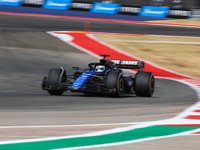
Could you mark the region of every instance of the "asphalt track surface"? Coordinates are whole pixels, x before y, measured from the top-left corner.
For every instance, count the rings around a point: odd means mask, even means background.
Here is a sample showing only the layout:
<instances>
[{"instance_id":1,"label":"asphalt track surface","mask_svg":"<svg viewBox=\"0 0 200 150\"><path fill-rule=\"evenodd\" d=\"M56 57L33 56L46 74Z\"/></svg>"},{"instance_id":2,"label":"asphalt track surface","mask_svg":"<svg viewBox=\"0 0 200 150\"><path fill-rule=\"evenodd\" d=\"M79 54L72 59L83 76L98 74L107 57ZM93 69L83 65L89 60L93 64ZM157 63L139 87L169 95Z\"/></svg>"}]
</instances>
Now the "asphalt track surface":
<instances>
[{"instance_id":1,"label":"asphalt track surface","mask_svg":"<svg viewBox=\"0 0 200 150\"><path fill-rule=\"evenodd\" d=\"M147 98L139 97L109 98L106 96L86 96L80 93L73 93L67 92L62 96L49 96L46 91L41 91L41 83L43 76L47 75L50 69L62 66L70 73L74 72L70 69L74 66L78 66L81 68L87 68L87 63L98 61L97 59L85 53L74 48L46 33L46 31L68 31L83 30L83 25L85 20L65 19L56 18L23 16L1 15L0 18L0 95L0 126L52 125L96 124L134 122L160 120L172 117L197 101L196 92L187 86L177 82L161 79L156 79L156 89L152 98ZM91 31L100 32L132 33L143 34L156 34L190 36L200 36L199 29L155 26L120 23L97 21L91 21Z\"/></svg>"},{"instance_id":2,"label":"asphalt track surface","mask_svg":"<svg viewBox=\"0 0 200 150\"><path fill-rule=\"evenodd\" d=\"M84 20L80 19L80 20L76 19L58 18L43 17L21 16L1 15L0 20L1 30L5 31L9 30L14 31L24 31L34 32L36 31L41 32L58 30L63 31L69 30L70 31L82 31L83 29L84 23L89 22L91 27L91 31L96 32L105 32L122 33L143 34L147 34L168 35L189 36L200 36L199 28L174 27L167 26L149 25L136 24L126 23L120 23L112 22L98 21Z\"/></svg>"}]
</instances>

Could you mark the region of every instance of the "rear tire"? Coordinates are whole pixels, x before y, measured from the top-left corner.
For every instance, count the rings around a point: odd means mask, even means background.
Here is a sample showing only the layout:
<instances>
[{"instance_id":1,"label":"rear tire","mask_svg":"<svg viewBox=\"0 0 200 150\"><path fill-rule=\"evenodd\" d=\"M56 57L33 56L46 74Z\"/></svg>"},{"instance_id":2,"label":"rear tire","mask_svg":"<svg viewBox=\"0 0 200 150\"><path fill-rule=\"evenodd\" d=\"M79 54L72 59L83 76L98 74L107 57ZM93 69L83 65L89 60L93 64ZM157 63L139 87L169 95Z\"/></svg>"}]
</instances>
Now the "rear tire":
<instances>
[{"instance_id":1,"label":"rear tire","mask_svg":"<svg viewBox=\"0 0 200 150\"><path fill-rule=\"evenodd\" d=\"M114 97L122 97L122 96L124 92L124 85L123 74L122 76L121 72L111 71L113 72L109 72L107 75L106 80L106 88L113 90L111 91L113 92L109 94L109 96Z\"/></svg>"},{"instance_id":2,"label":"rear tire","mask_svg":"<svg viewBox=\"0 0 200 150\"><path fill-rule=\"evenodd\" d=\"M63 78L65 77L61 77L62 69L51 69L48 75L47 82L47 88L52 88L62 82L64 80ZM64 91L60 90L48 90L48 93L51 95L62 95Z\"/></svg>"},{"instance_id":3,"label":"rear tire","mask_svg":"<svg viewBox=\"0 0 200 150\"><path fill-rule=\"evenodd\" d=\"M140 71L136 73L135 78L135 83L134 88L135 86L135 92L137 96L150 97L153 95L155 86L155 81L153 73L149 72L144 72Z\"/></svg>"}]
</instances>

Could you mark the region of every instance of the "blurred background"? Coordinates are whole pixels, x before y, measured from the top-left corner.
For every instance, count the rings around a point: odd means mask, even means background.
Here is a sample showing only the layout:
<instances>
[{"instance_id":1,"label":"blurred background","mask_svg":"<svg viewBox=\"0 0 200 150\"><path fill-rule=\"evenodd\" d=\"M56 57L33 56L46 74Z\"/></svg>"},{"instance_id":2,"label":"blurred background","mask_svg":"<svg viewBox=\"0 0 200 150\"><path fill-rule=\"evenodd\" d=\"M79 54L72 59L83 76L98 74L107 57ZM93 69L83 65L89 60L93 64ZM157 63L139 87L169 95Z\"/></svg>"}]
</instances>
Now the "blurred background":
<instances>
[{"instance_id":1,"label":"blurred background","mask_svg":"<svg viewBox=\"0 0 200 150\"><path fill-rule=\"evenodd\" d=\"M200 35L199 28L188 28L168 26L160 26L154 25L116 22L99 20L102 19L110 19L132 21L147 21L174 20L178 19L177 23L181 23L179 19L187 21L190 25L196 18L196 25L199 25L200 13L200 0L102 0L9 0L0 0L0 90L0 126L34 126L55 125L54 127L44 130L44 128L33 128L26 128L27 130L15 128L1 129L1 141L9 140L24 139L80 134L120 127L129 126L130 125L113 125L112 123L140 122L167 119L173 117L199 100L194 90L188 86L172 80L156 79L156 89L153 98L129 96L118 99L105 96L87 96L81 93L73 93L68 91L61 96L51 96L46 92L41 89L42 78L48 75L49 70L52 68L64 67L69 73L73 73L72 67L77 66L84 69L91 62L98 62L98 59L47 33L49 31L83 31L86 23L87 31L98 32L133 34L141 34L181 36L193 36L196 38L184 39L163 38L163 41L198 42L198 44L185 45L181 43L168 45L162 43L153 45L146 43L139 44L131 43L115 42L116 47L122 48L132 51L134 56L137 52L141 52L141 55L136 56L142 58L145 54L148 60L152 54L152 60L158 59L167 65L171 64L182 69L186 72L199 72L199 51ZM167 145L165 149L187 150L200 147L198 137L189 137L165 140L160 143L152 142L136 145L142 149L163 149L163 145ZM162 40L161 37L141 37L127 36L121 37L113 36L111 37L99 37L106 42L106 40L147 40L153 42ZM76 128L72 125L88 124L103 124L110 123L110 126L98 126L92 129L89 125L86 130L81 126ZM88 19L76 19L72 17L101 18L96 20ZM133 149L133 144L128 147L124 146L119 147L118 149ZM59 125L71 125L70 127L59 128ZM80 38L85 43L89 44L88 39ZM99 10L95 10L95 6L100 3ZM154 15L162 11L161 16ZM47 17L47 15L54 15L54 17ZM199 73L195 77L199 78ZM112 9L116 11L108 11Z\"/></svg>"},{"instance_id":2,"label":"blurred background","mask_svg":"<svg viewBox=\"0 0 200 150\"><path fill-rule=\"evenodd\" d=\"M76 0L73 2L101 2L110 3L126 5L141 6L161 6L174 7L176 3L181 5L181 8L188 9L200 9L200 0L138 0L108 0L102 1L104 0ZM41 4L46 0L37 0L33 1L29 0L24 0L23 2L24 6L26 4L31 4L38 3L36 4Z\"/></svg>"},{"instance_id":3,"label":"blurred background","mask_svg":"<svg viewBox=\"0 0 200 150\"><path fill-rule=\"evenodd\" d=\"M106 2L118 4L127 5L144 6L161 6L172 7L172 8L176 5L174 4L180 3L181 7L181 8L188 9L199 9L200 7L200 0L138 0L140 1L136 0L109 0L111 1L107 0L109 1L103 1ZM84 2L103 2L100 0L79 0L77 1Z\"/></svg>"}]
</instances>

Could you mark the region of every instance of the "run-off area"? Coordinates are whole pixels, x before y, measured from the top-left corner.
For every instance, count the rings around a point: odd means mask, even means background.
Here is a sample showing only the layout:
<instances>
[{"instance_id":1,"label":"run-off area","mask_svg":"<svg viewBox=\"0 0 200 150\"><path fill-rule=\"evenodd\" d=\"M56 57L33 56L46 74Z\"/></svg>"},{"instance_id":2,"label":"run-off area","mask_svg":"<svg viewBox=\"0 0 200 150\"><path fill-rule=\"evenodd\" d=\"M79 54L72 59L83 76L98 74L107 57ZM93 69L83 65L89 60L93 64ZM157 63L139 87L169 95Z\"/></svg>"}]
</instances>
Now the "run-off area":
<instances>
[{"instance_id":1,"label":"run-off area","mask_svg":"<svg viewBox=\"0 0 200 150\"><path fill-rule=\"evenodd\" d=\"M200 76L200 64L198 63L200 56L200 38L196 37L183 37L169 36L147 35L96 35L96 37L109 44L123 51L132 55L140 58L144 60L152 62L164 68L172 70L176 72L194 77L199 78Z\"/></svg>"}]
</instances>

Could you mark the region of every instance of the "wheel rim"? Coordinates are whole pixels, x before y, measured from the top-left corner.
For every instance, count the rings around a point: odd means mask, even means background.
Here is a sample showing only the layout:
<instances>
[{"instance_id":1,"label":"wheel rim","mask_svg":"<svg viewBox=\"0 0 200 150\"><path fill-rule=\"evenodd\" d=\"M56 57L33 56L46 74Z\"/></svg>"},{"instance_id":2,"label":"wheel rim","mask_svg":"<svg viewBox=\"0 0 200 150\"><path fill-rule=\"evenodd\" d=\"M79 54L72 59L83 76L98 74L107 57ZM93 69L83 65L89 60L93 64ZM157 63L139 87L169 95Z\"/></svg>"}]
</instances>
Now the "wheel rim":
<instances>
[{"instance_id":1,"label":"wheel rim","mask_svg":"<svg viewBox=\"0 0 200 150\"><path fill-rule=\"evenodd\" d=\"M122 93L124 89L123 83L123 79L121 78L120 77L119 85L119 89L120 93Z\"/></svg>"},{"instance_id":2,"label":"wheel rim","mask_svg":"<svg viewBox=\"0 0 200 150\"><path fill-rule=\"evenodd\" d=\"M151 77L150 86L150 91L151 95L152 95L154 91L154 87L155 83L154 77Z\"/></svg>"}]
</instances>

